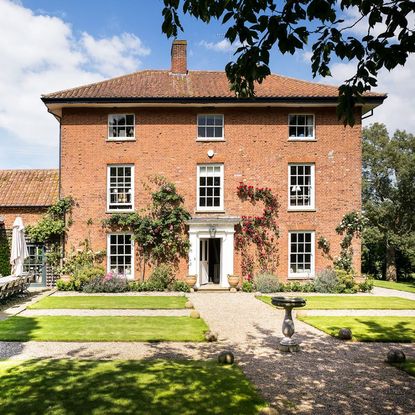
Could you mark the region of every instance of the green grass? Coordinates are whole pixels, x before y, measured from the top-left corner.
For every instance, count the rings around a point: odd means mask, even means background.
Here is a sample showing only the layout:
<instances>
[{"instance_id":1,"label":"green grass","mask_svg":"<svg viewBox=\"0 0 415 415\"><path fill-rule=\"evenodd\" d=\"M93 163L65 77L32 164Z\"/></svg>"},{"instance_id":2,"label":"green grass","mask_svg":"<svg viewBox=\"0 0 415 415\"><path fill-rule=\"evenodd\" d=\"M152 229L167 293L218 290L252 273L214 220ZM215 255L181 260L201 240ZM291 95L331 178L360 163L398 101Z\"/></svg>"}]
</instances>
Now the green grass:
<instances>
[{"instance_id":1,"label":"green grass","mask_svg":"<svg viewBox=\"0 0 415 415\"><path fill-rule=\"evenodd\" d=\"M415 317L362 317L349 317L315 316L308 316L298 315L297 318L306 323L333 336L337 336L338 332L340 328L348 328L352 330L353 340L368 342L415 342Z\"/></svg>"},{"instance_id":2,"label":"green grass","mask_svg":"<svg viewBox=\"0 0 415 415\"><path fill-rule=\"evenodd\" d=\"M410 375L414 377L415 377L415 359L408 359L403 363L399 363L392 365L406 372Z\"/></svg>"},{"instance_id":3,"label":"green grass","mask_svg":"<svg viewBox=\"0 0 415 415\"><path fill-rule=\"evenodd\" d=\"M49 296L30 306L31 309L180 309L184 308L187 298L183 296Z\"/></svg>"},{"instance_id":4,"label":"green grass","mask_svg":"<svg viewBox=\"0 0 415 415\"><path fill-rule=\"evenodd\" d=\"M371 309L408 310L415 309L415 301L396 297L368 296L326 296L322 295L316 296L303 296L299 295L307 300L307 305L299 310L320 310L343 309L354 309L356 310ZM266 303L272 305L270 296L261 296L257 298Z\"/></svg>"},{"instance_id":5,"label":"green grass","mask_svg":"<svg viewBox=\"0 0 415 415\"><path fill-rule=\"evenodd\" d=\"M89 414L94 415L117 414L129 415L136 414L178 415L203 414L228 414L249 415L257 414L265 404L251 384L237 366L221 366L214 362L158 360L152 361L90 361L68 360L42 360L44 361L0 362L0 413L12 415L24 414L39 415L74 415Z\"/></svg>"},{"instance_id":6,"label":"green grass","mask_svg":"<svg viewBox=\"0 0 415 415\"><path fill-rule=\"evenodd\" d=\"M382 288L394 289L397 290L415 293L415 282L396 282L380 280L374 280L374 286Z\"/></svg>"},{"instance_id":7,"label":"green grass","mask_svg":"<svg viewBox=\"0 0 415 415\"><path fill-rule=\"evenodd\" d=\"M97 316L92 317L88 316L47 316L25 317L14 316L0 322L0 340L5 341L78 341L94 341L99 342L112 341L116 342L127 341L136 341L140 342L151 341L188 341L199 342L204 340L204 332L209 329L203 319L195 319L188 317L169 317Z\"/></svg>"}]
</instances>

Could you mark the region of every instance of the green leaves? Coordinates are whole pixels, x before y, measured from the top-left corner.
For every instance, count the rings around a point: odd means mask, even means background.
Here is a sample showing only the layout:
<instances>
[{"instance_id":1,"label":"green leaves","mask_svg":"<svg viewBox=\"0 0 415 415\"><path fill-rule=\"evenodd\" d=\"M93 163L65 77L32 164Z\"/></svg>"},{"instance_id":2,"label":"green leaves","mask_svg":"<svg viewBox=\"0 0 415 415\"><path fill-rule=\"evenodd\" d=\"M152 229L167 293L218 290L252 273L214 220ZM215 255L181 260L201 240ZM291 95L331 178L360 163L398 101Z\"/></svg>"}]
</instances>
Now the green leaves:
<instances>
[{"instance_id":1,"label":"green leaves","mask_svg":"<svg viewBox=\"0 0 415 415\"><path fill-rule=\"evenodd\" d=\"M415 2L408 0L340 0L301 0L281 2L274 0L164 0L162 31L169 37L177 36L178 30L183 30L179 17L179 11L208 23L210 18L221 19L222 24L229 25L224 37L232 43L238 40L243 46L237 50L235 60L226 64L226 71L232 91L240 98L255 98L255 85L263 81L269 73L270 52L275 47L283 54L288 53L293 54L310 45L313 52L311 63L313 76L331 77L330 66L333 59L357 61L355 74L349 79L345 79L343 84L339 89L338 115L346 125L355 125L355 104L364 102L364 94L377 84L378 71L383 68L391 70L398 65L404 65L410 53L415 52L415 30L411 14L415 13ZM367 25L367 32L358 37L356 27L358 23ZM379 25L385 26L383 33L376 35ZM350 15L357 16L351 23Z\"/></svg>"}]
</instances>

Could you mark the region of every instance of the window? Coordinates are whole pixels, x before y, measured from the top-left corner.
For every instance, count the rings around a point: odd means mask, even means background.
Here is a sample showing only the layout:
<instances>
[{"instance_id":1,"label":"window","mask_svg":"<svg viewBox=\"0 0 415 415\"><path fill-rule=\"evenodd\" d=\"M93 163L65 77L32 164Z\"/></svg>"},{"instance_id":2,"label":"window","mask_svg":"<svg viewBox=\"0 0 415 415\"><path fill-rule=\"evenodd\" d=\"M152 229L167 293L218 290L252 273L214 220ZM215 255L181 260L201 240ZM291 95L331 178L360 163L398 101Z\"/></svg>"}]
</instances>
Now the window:
<instances>
[{"instance_id":1,"label":"window","mask_svg":"<svg viewBox=\"0 0 415 415\"><path fill-rule=\"evenodd\" d=\"M294 278L309 278L314 276L314 232L289 232L289 277Z\"/></svg>"},{"instance_id":2,"label":"window","mask_svg":"<svg viewBox=\"0 0 415 415\"><path fill-rule=\"evenodd\" d=\"M44 245L40 244L27 243L27 247L29 255L25 260L24 265L24 272L31 272L35 275L36 279L42 275L43 267L45 266L44 261L44 254L45 250Z\"/></svg>"},{"instance_id":3,"label":"window","mask_svg":"<svg viewBox=\"0 0 415 415\"><path fill-rule=\"evenodd\" d=\"M213 114L211 115L198 115L198 139L203 140L214 140L223 139L224 135L223 133L224 123L224 115L217 115Z\"/></svg>"},{"instance_id":4,"label":"window","mask_svg":"<svg viewBox=\"0 0 415 415\"><path fill-rule=\"evenodd\" d=\"M288 173L289 177L289 187L288 191L289 199L288 206L290 210L302 210L313 209L315 208L314 185L315 181L314 176L314 164L289 164L289 169Z\"/></svg>"},{"instance_id":5,"label":"window","mask_svg":"<svg viewBox=\"0 0 415 415\"><path fill-rule=\"evenodd\" d=\"M134 247L133 242L132 235L120 233L118 234L108 234L107 259L107 270L116 274L126 276L124 277L133 279L133 251Z\"/></svg>"},{"instance_id":6,"label":"window","mask_svg":"<svg viewBox=\"0 0 415 415\"><path fill-rule=\"evenodd\" d=\"M223 165L207 164L209 165L202 165L198 166L198 178L197 195L198 199L197 208L199 210L223 210Z\"/></svg>"},{"instance_id":7,"label":"window","mask_svg":"<svg viewBox=\"0 0 415 415\"><path fill-rule=\"evenodd\" d=\"M107 182L108 180L107 189L107 211L129 211L133 210L134 202L134 166L130 165L112 165L108 167Z\"/></svg>"},{"instance_id":8,"label":"window","mask_svg":"<svg viewBox=\"0 0 415 415\"><path fill-rule=\"evenodd\" d=\"M307 140L314 140L314 115L310 115L306 114L302 115L289 115L289 139Z\"/></svg>"},{"instance_id":9,"label":"window","mask_svg":"<svg viewBox=\"0 0 415 415\"><path fill-rule=\"evenodd\" d=\"M135 135L135 125L134 114L112 114L108 116L108 138L111 139L123 140L134 139Z\"/></svg>"}]
</instances>

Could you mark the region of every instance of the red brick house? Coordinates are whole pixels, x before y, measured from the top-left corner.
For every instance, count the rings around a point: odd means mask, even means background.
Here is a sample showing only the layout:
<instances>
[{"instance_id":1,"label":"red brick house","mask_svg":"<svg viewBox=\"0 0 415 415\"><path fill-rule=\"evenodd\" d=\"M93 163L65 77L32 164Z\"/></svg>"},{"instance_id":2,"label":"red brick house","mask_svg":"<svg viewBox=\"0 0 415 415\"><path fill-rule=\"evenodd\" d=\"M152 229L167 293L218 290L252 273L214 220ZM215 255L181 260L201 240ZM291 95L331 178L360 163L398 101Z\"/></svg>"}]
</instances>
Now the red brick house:
<instances>
[{"instance_id":1,"label":"red brick house","mask_svg":"<svg viewBox=\"0 0 415 415\"><path fill-rule=\"evenodd\" d=\"M22 217L24 225L32 225L38 222L46 212L48 208L58 200L59 184L59 174L58 170L0 170L0 238L9 237L11 233L13 222L17 216ZM45 249L47 248L40 244L36 244L28 242L29 257L26 262L25 266L27 271L32 271L35 273L36 281L35 285L40 285L44 286L48 283L53 284L52 277L45 260Z\"/></svg>"},{"instance_id":2,"label":"red brick house","mask_svg":"<svg viewBox=\"0 0 415 415\"><path fill-rule=\"evenodd\" d=\"M240 273L240 262L234 250L234 228L241 216L262 211L238 200L236 189L240 182L270 187L278 197L280 205L278 222L280 228L278 277L283 280L312 278L316 272L330 264L317 248L316 241L321 234L331 242L333 256L337 254L340 240L335 230L344 214L361 207L361 116L382 103L386 96L372 93L367 95L365 104L356 109L357 122L354 128L345 128L336 115L338 88L275 75L269 76L261 85L257 85L255 99L237 99L230 90L225 73L212 71L191 71L186 68L186 41L174 41L172 48L171 70L146 70L85 86L50 94L41 98L49 110L59 120L61 129L60 142L61 196L73 196L77 204L73 212L73 223L69 231L67 247L76 246L90 234L93 249L107 249L107 267L138 278L138 263L129 234L109 234L100 224L111 212L129 212L146 206L149 199L142 185L149 175L160 174L176 184L192 217L188 224L191 249L188 260L181 263L179 277L197 273L199 285L212 281L227 287L227 274ZM360 246L355 244L355 267L360 270Z\"/></svg>"}]
</instances>

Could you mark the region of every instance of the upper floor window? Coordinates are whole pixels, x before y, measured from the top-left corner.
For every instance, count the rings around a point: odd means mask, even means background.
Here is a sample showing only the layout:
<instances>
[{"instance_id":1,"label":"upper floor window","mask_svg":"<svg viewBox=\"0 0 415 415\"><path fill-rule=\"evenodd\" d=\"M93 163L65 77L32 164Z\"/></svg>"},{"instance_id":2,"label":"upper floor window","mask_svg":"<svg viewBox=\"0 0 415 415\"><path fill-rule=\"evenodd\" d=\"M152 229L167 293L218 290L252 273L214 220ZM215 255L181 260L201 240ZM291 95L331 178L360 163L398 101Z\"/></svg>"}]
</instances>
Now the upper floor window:
<instances>
[{"instance_id":1,"label":"upper floor window","mask_svg":"<svg viewBox=\"0 0 415 415\"><path fill-rule=\"evenodd\" d=\"M107 211L129 211L133 210L134 198L134 165L108 165L107 184Z\"/></svg>"},{"instance_id":2,"label":"upper floor window","mask_svg":"<svg viewBox=\"0 0 415 415\"><path fill-rule=\"evenodd\" d=\"M309 278L314 276L314 232L310 231L306 232L299 232L289 232L289 277L294 278Z\"/></svg>"},{"instance_id":3,"label":"upper floor window","mask_svg":"<svg viewBox=\"0 0 415 415\"><path fill-rule=\"evenodd\" d=\"M224 138L224 116L219 114L202 114L197 116L198 124L198 140L219 140Z\"/></svg>"},{"instance_id":4,"label":"upper floor window","mask_svg":"<svg viewBox=\"0 0 415 415\"><path fill-rule=\"evenodd\" d=\"M111 139L123 140L134 139L135 135L135 119L134 114L112 114L108 116L108 138Z\"/></svg>"},{"instance_id":5,"label":"upper floor window","mask_svg":"<svg viewBox=\"0 0 415 415\"><path fill-rule=\"evenodd\" d=\"M127 278L133 278L134 271L133 266L134 244L132 235L128 233L117 233L115 234L109 234L107 244L107 271L115 274L123 276Z\"/></svg>"},{"instance_id":6,"label":"upper floor window","mask_svg":"<svg viewBox=\"0 0 415 415\"><path fill-rule=\"evenodd\" d=\"M289 114L289 139L308 140L312 140L315 138L314 129L314 115L306 114Z\"/></svg>"},{"instance_id":7,"label":"upper floor window","mask_svg":"<svg viewBox=\"0 0 415 415\"><path fill-rule=\"evenodd\" d=\"M205 165L199 165L197 178L198 182L197 193L197 210L223 210L223 198L224 188L223 184L224 180L223 171L223 165L219 164L209 164Z\"/></svg>"},{"instance_id":8,"label":"upper floor window","mask_svg":"<svg viewBox=\"0 0 415 415\"><path fill-rule=\"evenodd\" d=\"M289 179L288 183L289 187L288 191L289 197L289 201L288 205L289 209L296 209L300 210L313 209L315 208L314 185L315 181L314 174L314 164L289 164Z\"/></svg>"}]
</instances>

